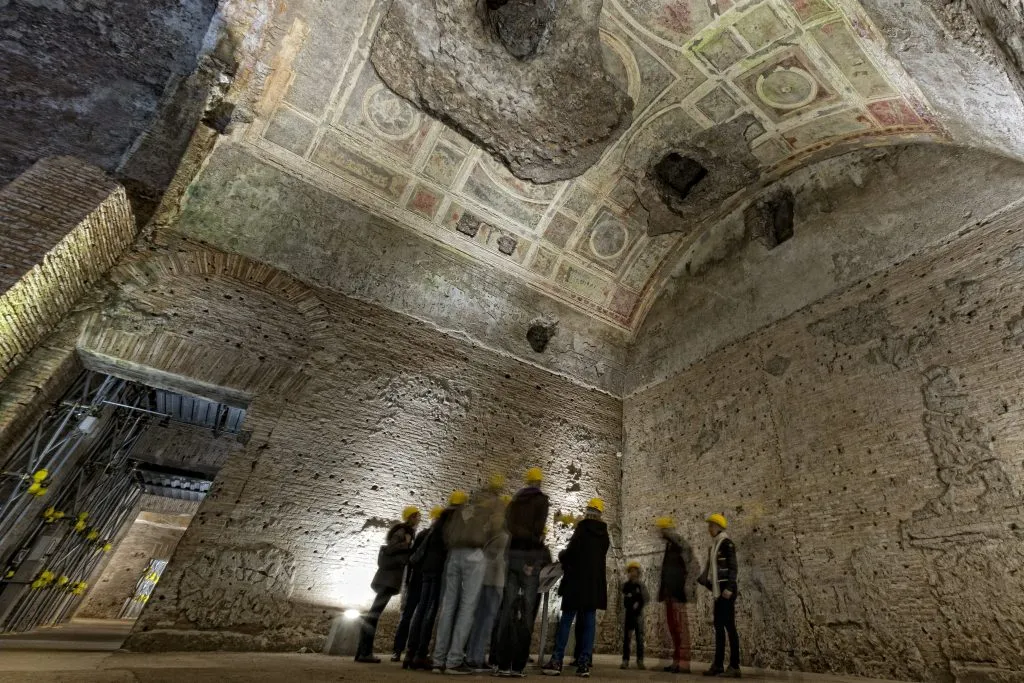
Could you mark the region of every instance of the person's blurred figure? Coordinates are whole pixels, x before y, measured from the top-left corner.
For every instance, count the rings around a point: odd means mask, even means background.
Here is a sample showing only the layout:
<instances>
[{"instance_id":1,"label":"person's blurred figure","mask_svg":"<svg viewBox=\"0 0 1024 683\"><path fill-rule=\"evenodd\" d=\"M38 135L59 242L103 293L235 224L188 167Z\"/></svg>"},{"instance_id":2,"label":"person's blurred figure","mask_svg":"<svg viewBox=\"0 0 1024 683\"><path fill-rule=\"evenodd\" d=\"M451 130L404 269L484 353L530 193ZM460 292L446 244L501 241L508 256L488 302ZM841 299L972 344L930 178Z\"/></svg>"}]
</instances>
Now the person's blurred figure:
<instances>
[{"instance_id":1,"label":"person's blurred figure","mask_svg":"<svg viewBox=\"0 0 1024 683\"><path fill-rule=\"evenodd\" d=\"M735 545L726 533L727 521L723 515L715 513L709 516L706 520L713 542L709 550L708 561L698 582L713 592L714 601L713 615L715 635L715 652L713 664L703 675L707 676L723 675L734 678L741 678L740 663L739 640L735 622L735 603L738 591L737 577L738 569ZM728 635L730 650L729 668L724 669L724 652L726 635Z\"/></svg>"},{"instance_id":2,"label":"person's blurred figure","mask_svg":"<svg viewBox=\"0 0 1024 683\"><path fill-rule=\"evenodd\" d=\"M420 571L422 575L419 605L416 606L410 628L407 653L403 663L403 669L429 669L431 665L428 655L429 648L441 597L442 579L447 553L444 537L444 527L454 511L468 500L468 496L464 491L456 490L450 495L448 507L439 511L422 546L418 549L418 553L422 553L422 558L411 558L420 560Z\"/></svg>"},{"instance_id":3,"label":"person's blurred figure","mask_svg":"<svg viewBox=\"0 0 1024 683\"><path fill-rule=\"evenodd\" d=\"M378 555L378 569L370 585L376 596L369 611L363 616L360 637L355 657L355 662L366 663L379 663L381 660L373 655L374 641L379 617L392 597L401 591L405 569L409 559L416 528L420 520L420 513L417 507L409 506L402 511L402 522L393 525L387 533L385 543L380 549Z\"/></svg>"},{"instance_id":4,"label":"person's blurred figure","mask_svg":"<svg viewBox=\"0 0 1024 683\"><path fill-rule=\"evenodd\" d=\"M690 669L690 661L691 653L686 590L687 572L686 559L689 549L676 531L674 521L669 517L661 517L655 522L659 535L665 542L658 596L658 600L665 604L666 618L673 646L672 663L663 670L672 673L688 673Z\"/></svg>"},{"instance_id":5,"label":"person's blurred figure","mask_svg":"<svg viewBox=\"0 0 1024 683\"><path fill-rule=\"evenodd\" d=\"M535 467L526 472L526 486L516 493L506 510L505 517L509 540L507 572L499 623L497 666L499 675L521 677L527 663L539 601L538 589L540 570L551 561L550 554L544 543L545 527L550 505L548 497L540 488L543 478L541 470Z\"/></svg>"},{"instance_id":6,"label":"person's blurred figure","mask_svg":"<svg viewBox=\"0 0 1024 683\"><path fill-rule=\"evenodd\" d=\"M484 548L486 567L480 597L478 601L466 654L467 665L477 673L487 672L491 670L487 663L487 649L491 642L502 598L507 569L507 556L509 536L504 527L504 511L510 499L500 494L505 485L505 478L501 475L493 475L490 480L488 488L489 493L495 495L501 503L500 526L498 533Z\"/></svg>"},{"instance_id":7,"label":"person's blurred figure","mask_svg":"<svg viewBox=\"0 0 1024 683\"><path fill-rule=\"evenodd\" d=\"M483 548L495 539L502 527L503 506L496 492L485 489L473 495L468 503L455 510L445 525L444 534L448 555L444 570L443 587L433 659L433 670L438 673L469 674L474 673L465 660L465 649L470 635L487 565Z\"/></svg>"},{"instance_id":8,"label":"person's blurred figure","mask_svg":"<svg viewBox=\"0 0 1024 683\"><path fill-rule=\"evenodd\" d=\"M391 662L397 662L402 660L402 654L406 646L413 617L417 606L420 600L423 581L422 566L423 553L419 552L432 527L428 527L419 531L414 538L410 551L410 559L406 567L402 609L399 623L396 631ZM430 518L432 523L436 520L443 508L435 507L430 512Z\"/></svg>"},{"instance_id":9,"label":"person's blurred figure","mask_svg":"<svg viewBox=\"0 0 1024 683\"><path fill-rule=\"evenodd\" d=\"M562 596L562 612L556 636L556 641L551 660L542 668L545 675L560 675L564 656L574 619L578 618L584 621L583 645L576 670L577 676L589 678L596 627L596 609L607 609L606 557L610 542L606 523L601 518L604 508L604 501L596 497L587 504L584 519L578 523L567 547L558 555L564 572L558 593Z\"/></svg>"},{"instance_id":10,"label":"person's blurred figure","mask_svg":"<svg viewBox=\"0 0 1024 683\"><path fill-rule=\"evenodd\" d=\"M631 655L630 651L631 641L634 633L636 641L636 660L638 669L645 670L644 659L644 624L643 609L649 601L649 597L646 587L641 580L641 568L638 562L633 561L627 564L627 579L622 586L622 594L624 617L622 669L627 669Z\"/></svg>"}]
</instances>

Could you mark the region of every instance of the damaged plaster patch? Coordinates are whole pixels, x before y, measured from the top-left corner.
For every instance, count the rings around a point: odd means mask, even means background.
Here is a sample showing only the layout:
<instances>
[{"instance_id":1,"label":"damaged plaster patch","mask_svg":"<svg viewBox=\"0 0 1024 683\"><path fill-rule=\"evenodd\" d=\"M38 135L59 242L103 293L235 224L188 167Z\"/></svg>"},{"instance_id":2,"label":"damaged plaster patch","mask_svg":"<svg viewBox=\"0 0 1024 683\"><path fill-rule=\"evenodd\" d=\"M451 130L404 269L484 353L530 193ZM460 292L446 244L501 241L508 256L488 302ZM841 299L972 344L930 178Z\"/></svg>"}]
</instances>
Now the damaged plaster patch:
<instances>
[{"instance_id":1,"label":"damaged plaster patch","mask_svg":"<svg viewBox=\"0 0 1024 683\"><path fill-rule=\"evenodd\" d=\"M882 305L886 297L886 292L881 292L853 306L849 306L808 325L807 329L813 335L826 337L843 346L857 346L876 339L892 336L896 331L886 314Z\"/></svg>"},{"instance_id":2,"label":"damaged plaster patch","mask_svg":"<svg viewBox=\"0 0 1024 683\"><path fill-rule=\"evenodd\" d=\"M676 140L668 130L649 162L643 178L637 182L636 198L647 212L647 233L652 236L675 232L688 234L705 220L719 213L727 199L753 182L758 176L759 163L750 152L744 137L748 127L757 122L751 115L745 114L730 122L698 133L687 139L685 130ZM670 157L689 160L693 181L685 185L687 192L682 192L666 175L663 161ZM704 174L695 171L697 167L704 170Z\"/></svg>"},{"instance_id":3,"label":"damaged plaster patch","mask_svg":"<svg viewBox=\"0 0 1024 683\"><path fill-rule=\"evenodd\" d=\"M436 0L427 6L417 0L394 0L374 39L370 58L380 77L393 91L445 122L503 161L514 175L540 184L573 178L584 173L631 124L633 103L604 69L597 26L602 3L591 0L567 0L560 2L538 37L540 14L529 14L526 2L514 0L495 10L500 39L495 38L489 24L481 21L474 0ZM533 54L525 62L516 55Z\"/></svg>"},{"instance_id":4,"label":"damaged plaster patch","mask_svg":"<svg viewBox=\"0 0 1024 683\"><path fill-rule=\"evenodd\" d=\"M557 332L559 321L547 318L539 318L531 321L526 338L531 347L535 352L540 353L545 350L550 340L554 337Z\"/></svg>"},{"instance_id":5,"label":"damaged plaster patch","mask_svg":"<svg viewBox=\"0 0 1024 683\"><path fill-rule=\"evenodd\" d=\"M744 220L747 232L751 238L758 241L770 251L791 238L794 233L794 220L795 198L793 192L789 189L784 187L753 202L744 212Z\"/></svg>"},{"instance_id":6,"label":"damaged plaster patch","mask_svg":"<svg viewBox=\"0 0 1024 683\"><path fill-rule=\"evenodd\" d=\"M496 36L510 54L518 59L525 59L531 57L540 50L548 37L556 9L554 0L486 0L483 6L485 16Z\"/></svg>"},{"instance_id":7,"label":"damaged plaster patch","mask_svg":"<svg viewBox=\"0 0 1024 683\"><path fill-rule=\"evenodd\" d=\"M764 370L773 376L780 377L785 373L791 363L791 359L780 355L776 355L764 363Z\"/></svg>"}]
</instances>

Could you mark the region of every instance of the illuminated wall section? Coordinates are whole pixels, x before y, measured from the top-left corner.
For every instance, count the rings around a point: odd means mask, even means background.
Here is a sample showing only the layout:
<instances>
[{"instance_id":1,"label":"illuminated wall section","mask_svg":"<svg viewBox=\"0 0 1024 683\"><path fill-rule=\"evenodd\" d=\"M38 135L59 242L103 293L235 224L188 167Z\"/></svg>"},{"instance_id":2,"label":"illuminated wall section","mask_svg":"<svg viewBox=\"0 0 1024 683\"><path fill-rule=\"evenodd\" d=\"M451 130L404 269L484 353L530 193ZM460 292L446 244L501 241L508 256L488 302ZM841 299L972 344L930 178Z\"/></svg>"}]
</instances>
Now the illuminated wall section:
<instances>
[{"instance_id":1,"label":"illuminated wall section","mask_svg":"<svg viewBox=\"0 0 1024 683\"><path fill-rule=\"evenodd\" d=\"M0 191L0 380L4 379L55 326L97 279L108 270L132 242L135 232L134 220L124 189L99 169L71 157L53 157L39 161L21 176Z\"/></svg>"},{"instance_id":2,"label":"illuminated wall section","mask_svg":"<svg viewBox=\"0 0 1024 683\"><path fill-rule=\"evenodd\" d=\"M88 324L77 345L85 363L138 374L145 381L199 385L245 401L244 448L231 453L177 548L128 645L137 650L320 648L335 614L368 605L378 549L389 526L409 503L425 509L444 501L453 488L475 489L494 472L508 475L510 492L530 465L543 467L553 508L580 512L590 496L605 497L616 549L622 404L614 397L442 333L402 315L325 290L312 289L268 265L181 242L161 251L131 255L113 270L118 302ZM551 525L551 548L563 548L569 532ZM618 617L609 611L602 634L614 641ZM381 643L386 642L398 600L382 621ZM615 551L609 556L610 577L617 577Z\"/></svg>"}]
</instances>

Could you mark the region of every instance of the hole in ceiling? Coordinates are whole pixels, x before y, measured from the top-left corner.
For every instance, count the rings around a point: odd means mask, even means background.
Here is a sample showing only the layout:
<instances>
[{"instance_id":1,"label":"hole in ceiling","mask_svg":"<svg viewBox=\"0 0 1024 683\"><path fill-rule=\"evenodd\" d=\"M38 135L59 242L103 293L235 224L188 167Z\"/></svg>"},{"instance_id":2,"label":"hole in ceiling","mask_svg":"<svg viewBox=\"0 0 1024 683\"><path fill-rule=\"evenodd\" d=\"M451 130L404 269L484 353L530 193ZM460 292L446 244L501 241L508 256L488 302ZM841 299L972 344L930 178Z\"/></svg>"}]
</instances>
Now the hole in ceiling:
<instances>
[{"instance_id":1,"label":"hole in ceiling","mask_svg":"<svg viewBox=\"0 0 1024 683\"><path fill-rule=\"evenodd\" d=\"M654 174L665 186L675 192L679 199L685 199L690 193L707 175L708 171L700 162L673 152L662 158L654 168Z\"/></svg>"},{"instance_id":2,"label":"hole in ceiling","mask_svg":"<svg viewBox=\"0 0 1024 683\"><path fill-rule=\"evenodd\" d=\"M795 198L792 192L786 189L759 200L750 205L744 212L744 218L748 232L752 237L758 239L767 249L771 250L793 237L794 233L794 220Z\"/></svg>"}]
</instances>

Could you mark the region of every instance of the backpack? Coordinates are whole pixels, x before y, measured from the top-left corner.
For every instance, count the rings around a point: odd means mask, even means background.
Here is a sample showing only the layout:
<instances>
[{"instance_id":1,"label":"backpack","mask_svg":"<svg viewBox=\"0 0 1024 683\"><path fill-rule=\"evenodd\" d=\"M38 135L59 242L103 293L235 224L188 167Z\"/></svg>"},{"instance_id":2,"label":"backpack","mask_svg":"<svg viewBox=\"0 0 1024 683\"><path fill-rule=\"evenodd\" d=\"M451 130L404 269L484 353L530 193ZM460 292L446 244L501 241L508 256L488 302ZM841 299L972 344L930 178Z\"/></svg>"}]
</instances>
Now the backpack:
<instances>
[{"instance_id":1,"label":"backpack","mask_svg":"<svg viewBox=\"0 0 1024 683\"><path fill-rule=\"evenodd\" d=\"M488 514L488 510L482 506L467 504L454 510L444 529L446 545L450 548L482 548L492 536L491 523Z\"/></svg>"}]
</instances>

